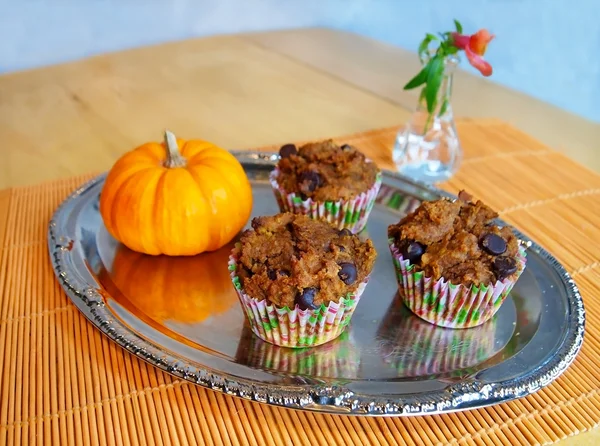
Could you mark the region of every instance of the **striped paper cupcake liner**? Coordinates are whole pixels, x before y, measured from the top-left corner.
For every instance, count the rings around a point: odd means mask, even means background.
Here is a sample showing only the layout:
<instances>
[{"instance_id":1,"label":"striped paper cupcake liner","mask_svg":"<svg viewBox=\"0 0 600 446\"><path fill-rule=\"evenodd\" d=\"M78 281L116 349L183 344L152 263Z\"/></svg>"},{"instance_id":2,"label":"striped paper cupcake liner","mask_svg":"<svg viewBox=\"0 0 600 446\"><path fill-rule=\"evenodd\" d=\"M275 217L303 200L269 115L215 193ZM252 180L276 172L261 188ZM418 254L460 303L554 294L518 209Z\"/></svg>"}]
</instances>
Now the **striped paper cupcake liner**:
<instances>
[{"instance_id":1,"label":"striped paper cupcake liner","mask_svg":"<svg viewBox=\"0 0 600 446\"><path fill-rule=\"evenodd\" d=\"M406 215L415 210L422 204L422 200L412 196L408 195L401 191L395 188L385 184L382 184L379 191L376 199L376 203L387 207L388 208L393 210L402 215Z\"/></svg>"},{"instance_id":2,"label":"striped paper cupcake liner","mask_svg":"<svg viewBox=\"0 0 600 446\"><path fill-rule=\"evenodd\" d=\"M397 370L399 377L421 377L440 374L461 375L470 369L487 360L494 352L497 324L497 316L493 317L485 323L473 328L459 330L442 327L436 327L414 315L403 305L401 299L397 296L391 306L403 306L400 310L389 310L378 332L385 341L380 350L384 362Z\"/></svg>"},{"instance_id":3,"label":"striped paper cupcake liner","mask_svg":"<svg viewBox=\"0 0 600 446\"><path fill-rule=\"evenodd\" d=\"M323 220L327 221L339 229L347 229L356 234L363 230L367 223L369 215L373 207L382 183L381 173L378 173L374 184L370 189L354 198L349 200L327 201L324 202L314 201L310 198L304 200L299 196L294 193L288 193L281 187L277 181L280 171L276 167L271 173L269 178L278 204L281 212L288 212L299 214L307 215L311 218Z\"/></svg>"},{"instance_id":4,"label":"striped paper cupcake liner","mask_svg":"<svg viewBox=\"0 0 600 446\"><path fill-rule=\"evenodd\" d=\"M254 333L260 338L275 345L296 348L311 347L320 345L339 337L349 323L368 281L361 283L356 291L340 298L338 302L330 302L328 306L322 305L314 310L301 310L297 305L292 309L285 307L281 308L274 305L270 305L266 299L258 300L247 295L243 290L240 279L237 275L237 253L239 246L235 247L229 259L229 268L232 281L251 328Z\"/></svg>"},{"instance_id":5,"label":"striped paper cupcake liner","mask_svg":"<svg viewBox=\"0 0 600 446\"><path fill-rule=\"evenodd\" d=\"M294 349L282 347L264 341L249 330L245 329L236 356L236 360L255 368L263 370L275 370L293 375L327 378L331 377L351 379L356 377L360 366L360 355L348 330L342 332L336 340L317 347L300 349Z\"/></svg>"},{"instance_id":6,"label":"striped paper cupcake liner","mask_svg":"<svg viewBox=\"0 0 600 446\"><path fill-rule=\"evenodd\" d=\"M392 240L388 240L393 259L399 287L399 292L406 306L415 314L421 318L435 325L451 328L466 328L478 326L489 320L497 312L523 271L526 265L526 252L521 246L517 257L518 267L517 271L513 276L489 285L473 286L455 285L442 279L434 280L415 268L409 261L405 260L394 244Z\"/></svg>"}]
</instances>

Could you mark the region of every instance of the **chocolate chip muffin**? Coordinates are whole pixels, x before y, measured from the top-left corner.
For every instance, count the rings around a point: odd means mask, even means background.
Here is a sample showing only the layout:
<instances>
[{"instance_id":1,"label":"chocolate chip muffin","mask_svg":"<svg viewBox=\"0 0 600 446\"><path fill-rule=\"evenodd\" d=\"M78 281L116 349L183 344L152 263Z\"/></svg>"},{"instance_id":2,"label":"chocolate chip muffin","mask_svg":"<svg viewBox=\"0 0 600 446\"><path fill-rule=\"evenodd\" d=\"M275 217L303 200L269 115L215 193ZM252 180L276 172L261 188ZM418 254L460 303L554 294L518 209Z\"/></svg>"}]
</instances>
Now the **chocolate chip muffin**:
<instances>
[{"instance_id":1,"label":"chocolate chip muffin","mask_svg":"<svg viewBox=\"0 0 600 446\"><path fill-rule=\"evenodd\" d=\"M424 203L412 213L408 215L397 224L388 227L388 235L403 256L429 277L435 279L444 278L454 284L479 285L488 285L509 277L517 272L518 240L509 227L499 227L491 223L499 215L480 201L473 203L463 191L457 201L441 200Z\"/></svg>"},{"instance_id":2,"label":"chocolate chip muffin","mask_svg":"<svg viewBox=\"0 0 600 446\"><path fill-rule=\"evenodd\" d=\"M346 229L338 230L326 222L315 220L303 215L285 213L272 216L259 217L252 220L252 228L244 232L230 259L232 278L255 334L267 341L278 345L295 346L317 345L337 337L347 324L366 285L376 258L376 252L371 240L363 241Z\"/></svg>"},{"instance_id":3,"label":"chocolate chip muffin","mask_svg":"<svg viewBox=\"0 0 600 446\"><path fill-rule=\"evenodd\" d=\"M347 144L340 146L330 140L306 144L297 149L295 145L289 144L282 146L280 150L280 160L277 166L280 170L279 183L289 193L295 193L304 199L310 198L316 201L323 201L345 199L350 199L369 189L374 185L379 170L375 164L367 161L364 155L355 148Z\"/></svg>"},{"instance_id":4,"label":"chocolate chip muffin","mask_svg":"<svg viewBox=\"0 0 600 446\"><path fill-rule=\"evenodd\" d=\"M299 149L294 144L286 144L280 148L280 159L271 176L271 181L281 210L308 215L312 218L326 220L335 225L338 229L347 228L354 232L358 232L364 228L381 183L381 174L377 166L366 158L359 150L347 144L339 145L330 140L302 145Z\"/></svg>"},{"instance_id":5,"label":"chocolate chip muffin","mask_svg":"<svg viewBox=\"0 0 600 446\"><path fill-rule=\"evenodd\" d=\"M437 313L445 311L452 302L446 299L461 295L460 299L453 303L461 307L453 308L457 314L444 314L452 320L444 320L445 324L476 322L482 323L481 318L489 319L498 308L522 272L525 266L525 253L510 227L499 227L492 222L499 216L496 212L480 201L473 202L471 196L462 190L457 201L442 199L424 203L397 224L389 226L388 235L398 274L401 295L410 296L414 301L414 290L426 283L430 290L423 290L418 298L426 301L410 302L412 306L420 305L421 316L436 306ZM488 307L475 308L485 296ZM426 314L426 318L439 317L439 314ZM409 280L404 280L410 276L414 279L409 288Z\"/></svg>"}]
</instances>

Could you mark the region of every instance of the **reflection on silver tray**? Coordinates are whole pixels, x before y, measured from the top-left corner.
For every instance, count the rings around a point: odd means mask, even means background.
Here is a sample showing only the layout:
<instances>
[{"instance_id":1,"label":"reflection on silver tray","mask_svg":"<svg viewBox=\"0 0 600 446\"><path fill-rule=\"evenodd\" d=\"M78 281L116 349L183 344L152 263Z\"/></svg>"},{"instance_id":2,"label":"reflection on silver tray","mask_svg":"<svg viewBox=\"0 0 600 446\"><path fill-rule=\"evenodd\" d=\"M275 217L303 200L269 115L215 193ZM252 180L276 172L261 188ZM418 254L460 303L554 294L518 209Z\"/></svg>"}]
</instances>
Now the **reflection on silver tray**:
<instances>
[{"instance_id":1,"label":"reflection on silver tray","mask_svg":"<svg viewBox=\"0 0 600 446\"><path fill-rule=\"evenodd\" d=\"M450 195L386 171L383 176L384 183L363 237L371 237L379 254L372 277L347 331L339 339L314 349L292 350L268 344L251 335L229 278L226 264L231 244L214 253L189 258L147 257L126 249L109 236L102 223L97 204L105 176L98 177L73 193L58 209L50 223L48 245L55 272L70 299L97 328L128 351L175 376L235 396L279 406L324 412L375 415L404 415L445 412L480 407L528 395L557 378L575 358L583 341L585 310L576 286L561 265L535 242L529 247L527 268L494 319L476 329L454 330L434 327L412 315L400 302L387 240L387 227L423 201ZM267 176L277 158L273 154L236 153L252 181L254 200L253 216L275 214L278 210ZM517 231L522 240L531 241Z\"/></svg>"}]
</instances>

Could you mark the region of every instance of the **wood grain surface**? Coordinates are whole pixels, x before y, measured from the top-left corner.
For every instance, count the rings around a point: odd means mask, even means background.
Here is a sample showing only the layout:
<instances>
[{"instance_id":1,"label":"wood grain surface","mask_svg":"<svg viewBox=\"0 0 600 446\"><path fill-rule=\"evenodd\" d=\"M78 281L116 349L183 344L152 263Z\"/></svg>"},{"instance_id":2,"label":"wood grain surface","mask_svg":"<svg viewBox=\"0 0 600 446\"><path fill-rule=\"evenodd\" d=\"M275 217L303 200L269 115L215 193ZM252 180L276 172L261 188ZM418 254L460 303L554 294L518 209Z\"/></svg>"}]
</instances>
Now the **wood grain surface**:
<instances>
[{"instance_id":1,"label":"wood grain surface","mask_svg":"<svg viewBox=\"0 0 600 446\"><path fill-rule=\"evenodd\" d=\"M323 29L309 29L206 38L165 44L98 56L86 60L0 76L0 132L3 136L0 188L30 184L109 167L117 156L145 141L160 139L162 130L167 127L183 137L205 138L230 149L259 146L289 140L312 139L401 124L408 118L415 104L415 92L403 92L402 85L418 68L416 56L412 53L352 34ZM591 168L600 170L600 156L594 146L600 138L600 126L477 76L460 71L456 77L453 105L457 116L500 118Z\"/></svg>"}]
</instances>

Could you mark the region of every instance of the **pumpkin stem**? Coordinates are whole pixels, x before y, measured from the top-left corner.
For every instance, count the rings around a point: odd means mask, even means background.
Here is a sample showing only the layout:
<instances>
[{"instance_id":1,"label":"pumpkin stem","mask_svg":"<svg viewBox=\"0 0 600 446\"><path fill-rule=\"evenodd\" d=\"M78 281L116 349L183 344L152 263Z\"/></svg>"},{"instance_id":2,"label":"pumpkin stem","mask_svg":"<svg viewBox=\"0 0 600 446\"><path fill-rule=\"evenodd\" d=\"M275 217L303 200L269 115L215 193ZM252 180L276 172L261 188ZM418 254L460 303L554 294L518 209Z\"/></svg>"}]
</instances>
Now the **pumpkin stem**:
<instances>
[{"instance_id":1,"label":"pumpkin stem","mask_svg":"<svg viewBox=\"0 0 600 446\"><path fill-rule=\"evenodd\" d=\"M164 164L165 167L170 168L184 167L186 165L186 161L179 151L179 150L176 138L174 134L168 130L165 130L164 136L164 140L167 151L167 158Z\"/></svg>"}]
</instances>

